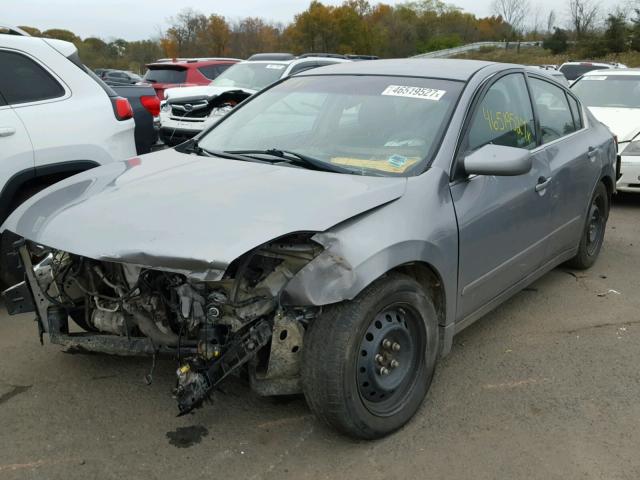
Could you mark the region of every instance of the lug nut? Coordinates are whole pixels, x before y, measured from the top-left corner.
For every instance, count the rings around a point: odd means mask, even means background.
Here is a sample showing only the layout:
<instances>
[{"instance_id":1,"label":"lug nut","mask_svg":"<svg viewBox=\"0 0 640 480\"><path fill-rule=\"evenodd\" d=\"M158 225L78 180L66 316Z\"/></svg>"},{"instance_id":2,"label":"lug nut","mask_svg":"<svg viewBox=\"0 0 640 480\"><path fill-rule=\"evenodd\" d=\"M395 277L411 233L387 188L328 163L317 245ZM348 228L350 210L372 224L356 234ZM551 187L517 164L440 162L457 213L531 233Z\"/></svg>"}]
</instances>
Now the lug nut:
<instances>
[{"instance_id":1,"label":"lug nut","mask_svg":"<svg viewBox=\"0 0 640 480\"><path fill-rule=\"evenodd\" d=\"M382 343L383 348L387 349L391 349L392 347L392 343L390 340L386 339L384 339Z\"/></svg>"},{"instance_id":2,"label":"lug nut","mask_svg":"<svg viewBox=\"0 0 640 480\"><path fill-rule=\"evenodd\" d=\"M399 343L395 342L392 344L392 348L394 352L396 352L400 351L401 347Z\"/></svg>"},{"instance_id":3,"label":"lug nut","mask_svg":"<svg viewBox=\"0 0 640 480\"><path fill-rule=\"evenodd\" d=\"M384 367L380 367L379 372L379 374L384 376L389 374L390 372L390 370L388 368Z\"/></svg>"},{"instance_id":4,"label":"lug nut","mask_svg":"<svg viewBox=\"0 0 640 480\"><path fill-rule=\"evenodd\" d=\"M380 364L382 364L384 361L384 357L380 354L376 354L375 357L375 361Z\"/></svg>"},{"instance_id":5,"label":"lug nut","mask_svg":"<svg viewBox=\"0 0 640 480\"><path fill-rule=\"evenodd\" d=\"M394 359L390 362L390 366L394 369L398 367L400 365L398 361Z\"/></svg>"}]
</instances>

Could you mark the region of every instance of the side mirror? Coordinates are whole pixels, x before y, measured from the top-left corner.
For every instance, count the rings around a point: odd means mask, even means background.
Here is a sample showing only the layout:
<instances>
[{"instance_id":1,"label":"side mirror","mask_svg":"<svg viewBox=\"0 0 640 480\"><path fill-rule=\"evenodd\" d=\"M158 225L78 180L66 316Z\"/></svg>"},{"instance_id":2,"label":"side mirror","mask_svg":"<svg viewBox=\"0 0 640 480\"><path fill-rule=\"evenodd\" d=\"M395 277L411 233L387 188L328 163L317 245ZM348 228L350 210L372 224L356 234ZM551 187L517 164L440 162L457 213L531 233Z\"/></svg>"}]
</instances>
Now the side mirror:
<instances>
[{"instance_id":1,"label":"side mirror","mask_svg":"<svg viewBox=\"0 0 640 480\"><path fill-rule=\"evenodd\" d=\"M487 144L465 157L463 161L463 167L466 174L505 176L514 176L526 174L532 169L532 159L531 154L528 150L512 147L489 144Z\"/></svg>"}]
</instances>

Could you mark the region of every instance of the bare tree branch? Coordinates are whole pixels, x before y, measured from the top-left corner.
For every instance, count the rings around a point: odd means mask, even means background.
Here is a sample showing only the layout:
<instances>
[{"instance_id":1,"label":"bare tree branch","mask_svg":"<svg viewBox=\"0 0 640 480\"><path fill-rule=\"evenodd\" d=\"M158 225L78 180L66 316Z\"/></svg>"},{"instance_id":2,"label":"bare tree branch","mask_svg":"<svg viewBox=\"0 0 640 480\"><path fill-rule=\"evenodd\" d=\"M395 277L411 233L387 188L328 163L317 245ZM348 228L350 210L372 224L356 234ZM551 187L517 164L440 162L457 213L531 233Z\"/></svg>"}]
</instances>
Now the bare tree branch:
<instances>
[{"instance_id":1,"label":"bare tree branch","mask_svg":"<svg viewBox=\"0 0 640 480\"><path fill-rule=\"evenodd\" d=\"M511 25L515 33L520 34L524 27L525 21L530 9L529 0L493 0L492 7L492 12L496 15L501 16L504 21Z\"/></svg>"},{"instance_id":2,"label":"bare tree branch","mask_svg":"<svg viewBox=\"0 0 640 480\"><path fill-rule=\"evenodd\" d=\"M569 0L568 4L569 8L569 15L571 24L578 38L582 37L594 28L599 10L599 6L592 1L594 0Z\"/></svg>"}]
</instances>

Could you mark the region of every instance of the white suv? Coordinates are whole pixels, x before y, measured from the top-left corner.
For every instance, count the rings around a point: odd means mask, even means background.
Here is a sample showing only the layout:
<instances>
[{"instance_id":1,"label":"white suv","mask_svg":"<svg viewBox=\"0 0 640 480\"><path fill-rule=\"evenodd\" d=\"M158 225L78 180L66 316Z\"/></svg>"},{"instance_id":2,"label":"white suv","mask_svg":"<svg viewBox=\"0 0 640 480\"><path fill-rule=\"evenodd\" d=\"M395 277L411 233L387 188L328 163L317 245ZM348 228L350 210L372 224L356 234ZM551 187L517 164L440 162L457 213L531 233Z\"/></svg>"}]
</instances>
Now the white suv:
<instances>
[{"instance_id":1,"label":"white suv","mask_svg":"<svg viewBox=\"0 0 640 480\"><path fill-rule=\"evenodd\" d=\"M561 73L562 72L571 85L577 79L587 72L596 70L619 69L627 69L626 65L619 63L593 62L586 61L570 61L562 64L558 69Z\"/></svg>"},{"instance_id":2,"label":"white suv","mask_svg":"<svg viewBox=\"0 0 640 480\"><path fill-rule=\"evenodd\" d=\"M135 156L134 125L131 107L127 100L119 97L80 62L75 46L71 43L57 40L31 37L21 30L0 25L0 161L0 224L22 202L40 190L64 178L96 166ZM12 244L16 239L3 235L0 239L0 279L6 284L19 278L17 257L12 252Z\"/></svg>"},{"instance_id":3,"label":"white suv","mask_svg":"<svg viewBox=\"0 0 640 480\"><path fill-rule=\"evenodd\" d=\"M160 115L160 136L164 143L170 146L179 144L203 131L221 118L240 102L278 80L313 68L352 61L346 58L326 57L315 57L307 55L289 60L251 60L237 63L222 73L208 86L202 86L171 88L165 91L166 100L163 104Z\"/></svg>"}]
</instances>

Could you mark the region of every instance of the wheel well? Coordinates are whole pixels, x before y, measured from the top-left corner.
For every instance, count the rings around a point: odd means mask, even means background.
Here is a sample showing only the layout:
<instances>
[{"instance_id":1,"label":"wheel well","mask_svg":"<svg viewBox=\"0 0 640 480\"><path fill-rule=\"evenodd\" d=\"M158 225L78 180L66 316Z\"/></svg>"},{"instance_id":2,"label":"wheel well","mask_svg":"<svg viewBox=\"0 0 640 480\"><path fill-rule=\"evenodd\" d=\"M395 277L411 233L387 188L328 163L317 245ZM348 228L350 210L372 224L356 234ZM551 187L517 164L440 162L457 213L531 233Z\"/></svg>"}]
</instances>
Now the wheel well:
<instances>
[{"instance_id":1,"label":"wheel well","mask_svg":"<svg viewBox=\"0 0 640 480\"><path fill-rule=\"evenodd\" d=\"M444 326L446 323L446 297L443 283L439 274L431 265L421 262L414 262L396 267L391 271L396 271L412 277L422 285L430 296L434 304L438 318L439 325Z\"/></svg>"},{"instance_id":2,"label":"wheel well","mask_svg":"<svg viewBox=\"0 0 640 480\"><path fill-rule=\"evenodd\" d=\"M16 173L0 190L0 225L8 217L13 210L26 200L41 190L62 180L71 176L95 167L99 165L97 162L86 160L77 160L79 161L64 162L26 170Z\"/></svg>"},{"instance_id":3,"label":"wheel well","mask_svg":"<svg viewBox=\"0 0 640 480\"><path fill-rule=\"evenodd\" d=\"M610 201L611 199L613 194L614 188L614 184L612 179L608 176L604 176L603 178L602 176L601 182L605 185L608 195Z\"/></svg>"},{"instance_id":4,"label":"wheel well","mask_svg":"<svg viewBox=\"0 0 640 480\"><path fill-rule=\"evenodd\" d=\"M17 190L11 199L10 206L14 209L30 197L41 190L79 172L69 172L67 173L55 174L32 178L24 182Z\"/></svg>"}]
</instances>

